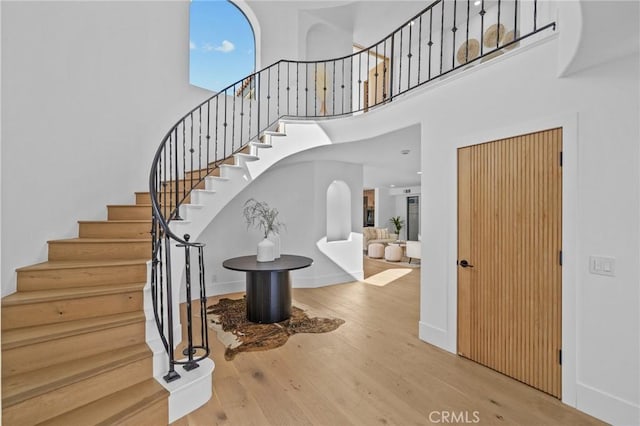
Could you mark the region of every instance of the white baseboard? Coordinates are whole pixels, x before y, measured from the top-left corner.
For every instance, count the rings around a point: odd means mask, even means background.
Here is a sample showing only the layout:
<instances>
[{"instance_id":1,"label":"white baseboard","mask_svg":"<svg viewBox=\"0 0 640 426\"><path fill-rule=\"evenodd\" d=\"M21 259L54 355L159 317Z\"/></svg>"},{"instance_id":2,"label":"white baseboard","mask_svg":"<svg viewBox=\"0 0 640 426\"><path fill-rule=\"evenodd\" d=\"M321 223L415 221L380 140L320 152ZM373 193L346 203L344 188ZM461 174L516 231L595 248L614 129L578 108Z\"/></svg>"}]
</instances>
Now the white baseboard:
<instances>
[{"instance_id":1,"label":"white baseboard","mask_svg":"<svg viewBox=\"0 0 640 426\"><path fill-rule=\"evenodd\" d=\"M449 346L449 339L448 332L445 330L428 324L422 321L419 321L419 338L424 341L428 343L450 352L456 352L451 348Z\"/></svg>"},{"instance_id":2,"label":"white baseboard","mask_svg":"<svg viewBox=\"0 0 640 426\"><path fill-rule=\"evenodd\" d=\"M577 383L577 409L604 421L615 425L628 426L640 424L640 406L589 386L582 383Z\"/></svg>"}]
</instances>

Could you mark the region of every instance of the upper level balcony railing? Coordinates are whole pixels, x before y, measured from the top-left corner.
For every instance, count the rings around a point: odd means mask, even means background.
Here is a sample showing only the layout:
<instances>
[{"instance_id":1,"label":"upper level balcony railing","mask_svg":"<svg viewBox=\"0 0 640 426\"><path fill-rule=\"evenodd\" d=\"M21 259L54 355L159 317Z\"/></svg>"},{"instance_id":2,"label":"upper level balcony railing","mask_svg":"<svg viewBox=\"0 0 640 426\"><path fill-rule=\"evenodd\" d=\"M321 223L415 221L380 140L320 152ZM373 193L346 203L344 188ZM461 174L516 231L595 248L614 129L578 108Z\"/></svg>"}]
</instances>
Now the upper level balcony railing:
<instances>
[{"instance_id":1,"label":"upper level balcony railing","mask_svg":"<svg viewBox=\"0 0 640 426\"><path fill-rule=\"evenodd\" d=\"M317 119L363 113L380 106L420 86L501 55L530 41L538 34L547 30L555 30L555 23L549 19L549 2L531 0L437 0L374 45L339 58L317 61L281 60L240 80L217 93L190 111L171 128L161 142L152 163L150 178L153 212L153 252L152 289L156 321L170 359L167 380L176 378L173 353L171 282L171 246L176 244L185 249L187 269L187 295L191 298L189 252L194 247L202 259L202 245L175 234L170 229L170 221L180 219L180 206L195 188L217 169L223 161L244 148L283 117L297 117ZM183 362L193 369L198 359L208 355L208 343L204 332L201 343L194 344L189 328L188 360ZM204 291L204 265L199 266L201 312L206 302ZM191 313L191 305L188 299L188 317Z\"/></svg>"}]
</instances>

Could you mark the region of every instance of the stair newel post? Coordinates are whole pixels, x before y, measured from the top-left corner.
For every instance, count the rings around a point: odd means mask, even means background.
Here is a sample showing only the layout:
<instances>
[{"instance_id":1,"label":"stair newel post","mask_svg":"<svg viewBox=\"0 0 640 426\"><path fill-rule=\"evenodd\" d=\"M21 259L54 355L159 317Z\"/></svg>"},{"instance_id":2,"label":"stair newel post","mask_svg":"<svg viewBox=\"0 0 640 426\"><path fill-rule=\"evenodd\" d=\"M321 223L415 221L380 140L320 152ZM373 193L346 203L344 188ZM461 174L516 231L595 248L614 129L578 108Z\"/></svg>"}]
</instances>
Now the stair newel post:
<instances>
[{"instance_id":1,"label":"stair newel post","mask_svg":"<svg viewBox=\"0 0 640 426\"><path fill-rule=\"evenodd\" d=\"M207 299L205 283L206 283L205 277L204 256L203 251L204 245L200 244L198 247L199 269L200 298L201 329L201 341L205 349L207 357L209 353L209 347L207 327L206 310Z\"/></svg>"},{"instance_id":2,"label":"stair newel post","mask_svg":"<svg viewBox=\"0 0 640 426\"><path fill-rule=\"evenodd\" d=\"M191 236L185 233L184 238L187 243L178 245L178 247L184 247L185 251L185 263L186 285L186 308L187 332L188 338L187 347L182 354L188 355L188 362L184 364L183 368L188 371L195 369L200 365L193 361L194 350L193 343L193 335L192 312L191 289L191 274L190 251L191 246L189 242Z\"/></svg>"},{"instance_id":3,"label":"stair newel post","mask_svg":"<svg viewBox=\"0 0 640 426\"><path fill-rule=\"evenodd\" d=\"M169 358L169 372L162 378L167 382L171 382L180 378L180 375L175 370L174 343L173 329L174 325L173 316L173 304L171 260L171 238L165 233L165 254L166 260L165 264L167 268L166 275L167 320L167 327L168 345L167 350Z\"/></svg>"}]
</instances>

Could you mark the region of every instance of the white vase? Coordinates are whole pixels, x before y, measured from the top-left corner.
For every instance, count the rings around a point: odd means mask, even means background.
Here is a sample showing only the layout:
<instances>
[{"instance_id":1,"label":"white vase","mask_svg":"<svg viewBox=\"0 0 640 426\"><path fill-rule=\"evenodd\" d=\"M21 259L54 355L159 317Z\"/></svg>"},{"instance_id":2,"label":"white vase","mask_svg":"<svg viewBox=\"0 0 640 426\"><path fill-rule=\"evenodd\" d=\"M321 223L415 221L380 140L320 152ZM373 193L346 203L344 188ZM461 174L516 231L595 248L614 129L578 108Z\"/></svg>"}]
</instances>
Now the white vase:
<instances>
[{"instance_id":1,"label":"white vase","mask_svg":"<svg viewBox=\"0 0 640 426\"><path fill-rule=\"evenodd\" d=\"M276 259L280 258L281 254L281 242L280 237L278 233L270 232L267 237L274 245L274 258Z\"/></svg>"},{"instance_id":2,"label":"white vase","mask_svg":"<svg viewBox=\"0 0 640 426\"><path fill-rule=\"evenodd\" d=\"M275 260L274 253L274 246L273 242L266 238L258 244L257 249L257 262L269 262Z\"/></svg>"}]
</instances>

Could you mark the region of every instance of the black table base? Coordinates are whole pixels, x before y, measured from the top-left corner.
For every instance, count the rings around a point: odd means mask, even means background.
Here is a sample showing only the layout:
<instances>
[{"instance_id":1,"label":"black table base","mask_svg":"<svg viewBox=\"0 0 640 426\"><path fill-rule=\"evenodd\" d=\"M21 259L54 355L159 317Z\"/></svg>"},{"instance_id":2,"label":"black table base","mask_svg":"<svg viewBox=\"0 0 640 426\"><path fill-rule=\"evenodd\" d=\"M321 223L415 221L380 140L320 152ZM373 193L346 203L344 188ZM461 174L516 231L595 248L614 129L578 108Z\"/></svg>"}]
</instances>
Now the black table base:
<instances>
[{"instance_id":1,"label":"black table base","mask_svg":"<svg viewBox=\"0 0 640 426\"><path fill-rule=\"evenodd\" d=\"M291 314L291 289L289 271L254 271L250 272L246 272L246 296L247 318L249 321L257 323L273 323L282 321L288 319Z\"/></svg>"},{"instance_id":2,"label":"black table base","mask_svg":"<svg viewBox=\"0 0 640 426\"><path fill-rule=\"evenodd\" d=\"M231 270L242 271L246 273L246 303L247 319L252 322L259 323L273 323L283 321L291 317L291 302L292 296L291 283L289 271L310 267L314 261L309 257L283 254L280 258L270 262L257 262L256 255L237 257L223 261L223 267Z\"/></svg>"}]
</instances>

